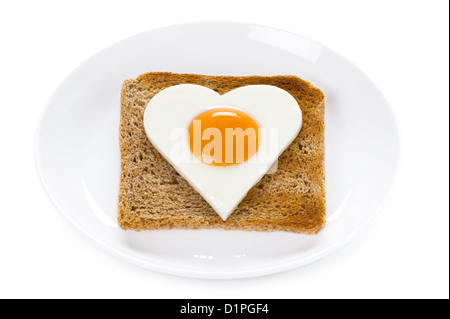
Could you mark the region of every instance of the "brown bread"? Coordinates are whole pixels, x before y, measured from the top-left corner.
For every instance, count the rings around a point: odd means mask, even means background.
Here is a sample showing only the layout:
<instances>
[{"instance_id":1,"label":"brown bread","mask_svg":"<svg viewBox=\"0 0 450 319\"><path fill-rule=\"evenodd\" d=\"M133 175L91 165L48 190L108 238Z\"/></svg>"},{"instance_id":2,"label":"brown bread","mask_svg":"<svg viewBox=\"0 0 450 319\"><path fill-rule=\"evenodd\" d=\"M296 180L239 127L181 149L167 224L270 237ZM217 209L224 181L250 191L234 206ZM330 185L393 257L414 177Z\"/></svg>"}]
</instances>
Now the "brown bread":
<instances>
[{"instance_id":1,"label":"brown bread","mask_svg":"<svg viewBox=\"0 0 450 319\"><path fill-rule=\"evenodd\" d=\"M121 92L120 148L121 152L121 172L118 211L118 220L121 228L138 231L144 230L220 228L227 230L262 231L282 231L306 234L316 234L325 224L326 202L325 197L324 156L324 105L325 99L322 91L306 81L292 75L268 76L216 76L158 72L144 74L135 79L128 79L124 81ZM303 121L301 132L279 158L277 171L273 174L267 174L248 193L244 199L225 222L221 219L209 205L175 170L151 144L144 131L143 116L146 106L151 98L161 90L171 86L186 83L202 85L223 94L240 86L260 84L273 85L285 90L295 97L302 111Z\"/></svg>"}]
</instances>

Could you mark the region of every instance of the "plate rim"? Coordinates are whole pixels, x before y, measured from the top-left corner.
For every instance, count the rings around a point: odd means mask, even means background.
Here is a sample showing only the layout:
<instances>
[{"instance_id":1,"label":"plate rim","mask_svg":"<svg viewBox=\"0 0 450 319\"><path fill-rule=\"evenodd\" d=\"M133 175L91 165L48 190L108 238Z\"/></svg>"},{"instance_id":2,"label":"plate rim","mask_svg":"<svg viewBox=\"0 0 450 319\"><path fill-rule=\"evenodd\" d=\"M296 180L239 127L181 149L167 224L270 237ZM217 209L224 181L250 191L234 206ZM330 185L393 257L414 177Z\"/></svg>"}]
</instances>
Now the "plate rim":
<instances>
[{"instance_id":1,"label":"plate rim","mask_svg":"<svg viewBox=\"0 0 450 319\"><path fill-rule=\"evenodd\" d=\"M402 155L401 140L398 123L393 109L383 93L367 74L351 61L337 52L316 41L297 33L266 25L240 22L218 21L204 21L200 22L180 23L147 30L124 38L109 45L92 55L80 63L61 80L45 102L38 119L34 135L34 161L39 181L48 199L59 214L63 215L65 220L92 242L121 259L143 268L177 276L194 278L213 279L232 279L258 277L288 271L320 260L346 246L363 232L384 207L390 198L397 183L399 167ZM193 270L182 266L176 267L142 260L107 244L91 235L64 210L58 205L58 201L52 195L49 186L45 180L39 159L39 143L43 120L50 110L52 99L56 94L74 74L86 64L95 59L103 53L120 44L141 36L174 28L190 27L195 25L212 27L225 26L258 27L290 34L307 40L319 45L343 59L350 64L369 80L383 99L387 110L392 118L394 124L393 129L398 148L393 167L393 173L388 187L382 200L366 219L344 239L308 256L288 262L271 265L250 270L224 271Z\"/></svg>"}]
</instances>

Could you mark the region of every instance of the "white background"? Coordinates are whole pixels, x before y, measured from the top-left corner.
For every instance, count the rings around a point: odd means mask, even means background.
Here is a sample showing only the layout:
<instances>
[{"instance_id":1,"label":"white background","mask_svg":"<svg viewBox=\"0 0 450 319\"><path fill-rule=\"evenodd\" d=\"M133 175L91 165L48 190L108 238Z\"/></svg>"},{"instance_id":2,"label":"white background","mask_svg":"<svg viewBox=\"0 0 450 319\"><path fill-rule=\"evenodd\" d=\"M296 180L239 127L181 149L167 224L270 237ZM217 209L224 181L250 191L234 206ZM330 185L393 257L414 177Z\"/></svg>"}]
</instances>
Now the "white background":
<instances>
[{"instance_id":1,"label":"white background","mask_svg":"<svg viewBox=\"0 0 450 319\"><path fill-rule=\"evenodd\" d=\"M286 1L282 0L172 1L0 1L0 137L2 154L0 158L0 298L449 298L449 148L449 84L448 1L440 0L420 1L381 0L375 1ZM401 136L402 156L396 185L385 207L364 233L349 245L325 259L295 270L258 278L234 280L203 280L175 277L143 269L111 256L82 236L56 211L45 195L36 173L33 150L35 129L46 102L61 81L83 61L105 47L137 33L174 24L200 21L230 21L254 23L291 31L320 42L354 62L377 84L390 103L396 116Z\"/></svg>"}]
</instances>

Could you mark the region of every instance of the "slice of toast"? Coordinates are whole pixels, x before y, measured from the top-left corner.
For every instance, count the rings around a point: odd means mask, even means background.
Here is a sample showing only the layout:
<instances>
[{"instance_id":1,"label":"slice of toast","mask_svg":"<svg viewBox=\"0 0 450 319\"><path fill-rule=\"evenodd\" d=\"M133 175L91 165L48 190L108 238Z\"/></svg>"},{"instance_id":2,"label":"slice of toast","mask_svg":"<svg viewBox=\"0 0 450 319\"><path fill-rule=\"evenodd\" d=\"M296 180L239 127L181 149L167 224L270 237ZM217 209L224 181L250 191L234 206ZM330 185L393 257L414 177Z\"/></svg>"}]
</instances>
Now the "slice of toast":
<instances>
[{"instance_id":1,"label":"slice of toast","mask_svg":"<svg viewBox=\"0 0 450 319\"><path fill-rule=\"evenodd\" d=\"M292 75L274 76L216 76L158 72L144 74L135 79L128 79L124 81L121 92L120 147L121 153L121 172L118 211L118 219L121 229L138 231L145 230L218 228L228 230L259 231L282 231L306 234L316 234L325 224L324 132L324 96L321 90L315 87L310 83ZM214 90L221 94L241 86L263 84L276 86L289 92L297 101L302 111L303 121L301 131L292 143L279 157L277 171L272 174L266 174L250 191L226 221L222 220L203 198L175 170L153 146L148 139L144 130L143 115L149 100L161 90L171 86L185 83L198 84Z\"/></svg>"}]
</instances>

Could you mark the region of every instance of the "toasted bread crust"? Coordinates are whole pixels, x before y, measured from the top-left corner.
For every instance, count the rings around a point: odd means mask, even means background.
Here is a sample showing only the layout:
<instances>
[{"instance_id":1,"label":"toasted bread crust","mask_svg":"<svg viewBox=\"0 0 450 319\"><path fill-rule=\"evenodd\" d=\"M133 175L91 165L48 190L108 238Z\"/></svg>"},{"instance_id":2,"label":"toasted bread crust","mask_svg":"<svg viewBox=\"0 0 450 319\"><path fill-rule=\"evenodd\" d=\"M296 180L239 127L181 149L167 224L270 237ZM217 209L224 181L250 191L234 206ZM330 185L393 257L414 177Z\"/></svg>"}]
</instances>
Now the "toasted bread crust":
<instances>
[{"instance_id":1,"label":"toasted bread crust","mask_svg":"<svg viewBox=\"0 0 450 319\"><path fill-rule=\"evenodd\" d=\"M141 74L138 78L125 80L121 92L120 151L121 149L121 172L118 211L118 220L121 228L139 231L143 230L221 228L227 230L262 231L282 231L306 234L316 234L325 224L325 212L324 141L324 93L310 83L292 75L262 76L214 76L194 74L179 74L163 72ZM225 222L221 219L209 205L175 170L152 145L146 136L143 121L143 114L150 99L161 90L174 85L186 83L202 85L223 94L240 86L260 84L273 85L289 92L297 101L302 111L303 120L302 129L291 145L285 150L279 158L277 171L273 174L267 174L249 191L247 195Z\"/></svg>"}]
</instances>

